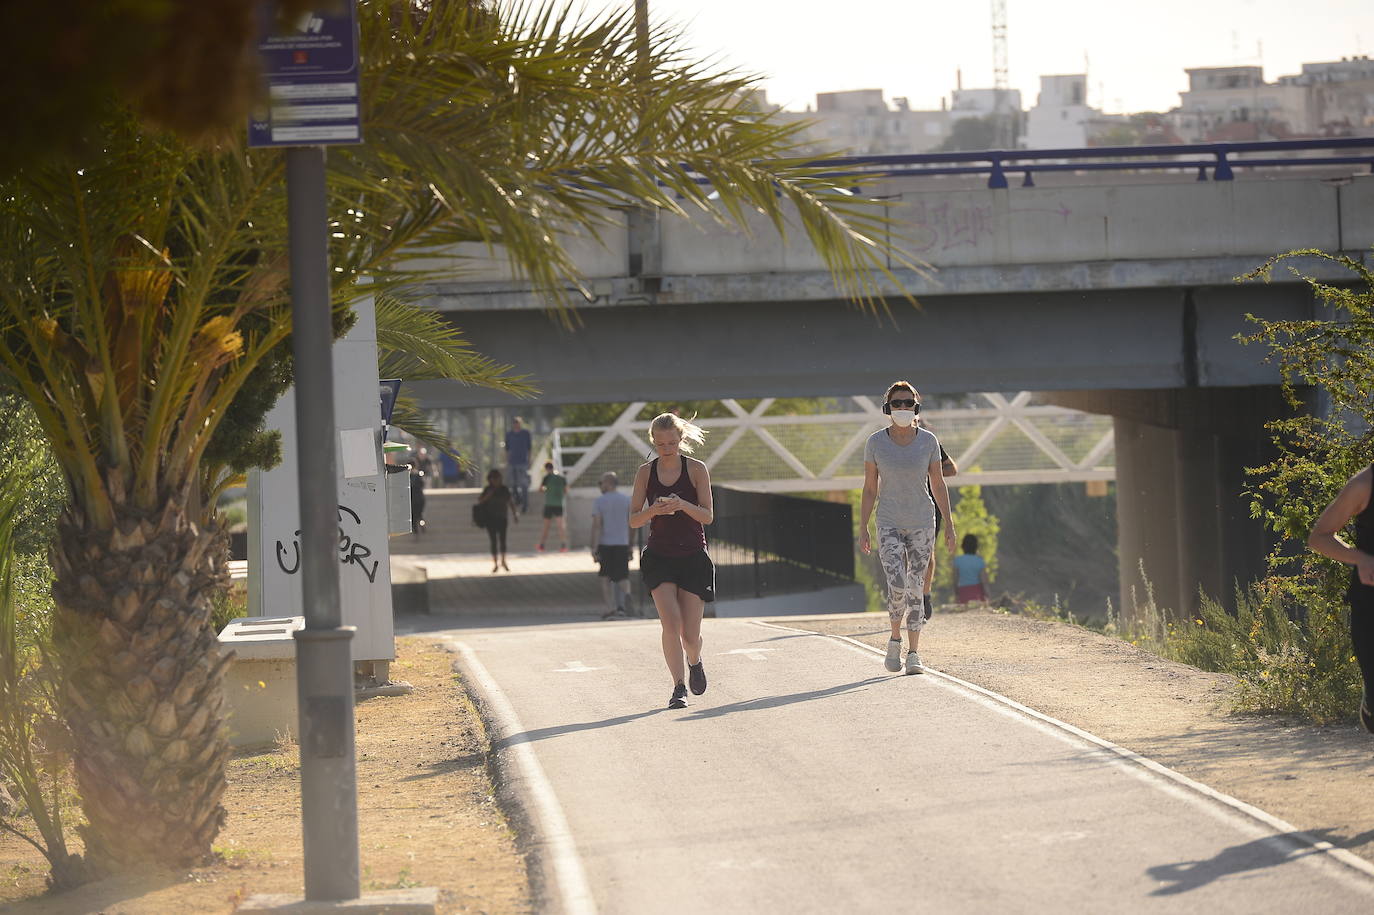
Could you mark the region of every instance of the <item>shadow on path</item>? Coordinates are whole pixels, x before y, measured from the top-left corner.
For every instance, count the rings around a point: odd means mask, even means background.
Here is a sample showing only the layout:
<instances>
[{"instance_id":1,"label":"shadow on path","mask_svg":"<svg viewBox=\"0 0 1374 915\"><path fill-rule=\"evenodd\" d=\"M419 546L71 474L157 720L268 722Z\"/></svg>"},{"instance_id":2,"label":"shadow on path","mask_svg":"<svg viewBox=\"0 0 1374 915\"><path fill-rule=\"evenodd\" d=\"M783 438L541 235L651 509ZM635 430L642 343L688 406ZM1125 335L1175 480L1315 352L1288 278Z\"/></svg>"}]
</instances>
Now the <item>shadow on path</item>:
<instances>
[{"instance_id":1,"label":"shadow on path","mask_svg":"<svg viewBox=\"0 0 1374 915\"><path fill-rule=\"evenodd\" d=\"M472 768L484 764L486 757L484 753L468 753L455 758L442 760L432 763L425 767L425 771L416 773L402 778L401 782L408 782L426 779L453 772Z\"/></svg>"},{"instance_id":2,"label":"shadow on path","mask_svg":"<svg viewBox=\"0 0 1374 915\"><path fill-rule=\"evenodd\" d=\"M877 676L821 689L784 695L762 697L709 708L697 709L685 716L683 720L712 718L731 713L760 710L820 699L863 688L876 683L901 679L900 676Z\"/></svg>"},{"instance_id":3,"label":"shadow on path","mask_svg":"<svg viewBox=\"0 0 1374 915\"><path fill-rule=\"evenodd\" d=\"M1226 848L1210 859L1152 866L1146 870L1150 877L1167 883L1153 891L1152 896L1177 895L1202 887L1224 877L1275 866L1324 853L1303 841L1298 833L1281 833ZM1332 835L1333 829L1306 830L1306 835L1340 848L1357 847L1374 838L1374 830L1348 838Z\"/></svg>"},{"instance_id":4,"label":"shadow on path","mask_svg":"<svg viewBox=\"0 0 1374 915\"><path fill-rule=\"evenodd\" d=\"M531 742L560 735L615 726L668 711L665 707L644 711L591 722L572 723L530 730L511 735L494 742L495 747L503 749L521 741Z\"/></svg>"}]
</instances>

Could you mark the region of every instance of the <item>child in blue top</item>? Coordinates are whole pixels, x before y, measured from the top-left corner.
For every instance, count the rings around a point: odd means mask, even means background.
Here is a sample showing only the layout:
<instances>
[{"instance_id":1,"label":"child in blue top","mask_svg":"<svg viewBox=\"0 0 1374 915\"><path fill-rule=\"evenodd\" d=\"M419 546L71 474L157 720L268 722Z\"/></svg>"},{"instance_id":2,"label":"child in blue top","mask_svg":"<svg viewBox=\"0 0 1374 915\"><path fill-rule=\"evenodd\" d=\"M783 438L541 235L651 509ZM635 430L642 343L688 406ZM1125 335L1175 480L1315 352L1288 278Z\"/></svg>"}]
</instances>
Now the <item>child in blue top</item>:
<instances>
[{"instance_id":1,"label":"child in blue top","mask_svg":"<svg viewBox=\"0 0 1374 915\"><path fill-rule=\"evenodd\" d=\"M962 554L955 557L953 563L956 581L956 601L961 604L987 601L986 561L977 552L979 545L977 536L969 533L963 537L961 542Z\"/></svg>"}]
</instances>

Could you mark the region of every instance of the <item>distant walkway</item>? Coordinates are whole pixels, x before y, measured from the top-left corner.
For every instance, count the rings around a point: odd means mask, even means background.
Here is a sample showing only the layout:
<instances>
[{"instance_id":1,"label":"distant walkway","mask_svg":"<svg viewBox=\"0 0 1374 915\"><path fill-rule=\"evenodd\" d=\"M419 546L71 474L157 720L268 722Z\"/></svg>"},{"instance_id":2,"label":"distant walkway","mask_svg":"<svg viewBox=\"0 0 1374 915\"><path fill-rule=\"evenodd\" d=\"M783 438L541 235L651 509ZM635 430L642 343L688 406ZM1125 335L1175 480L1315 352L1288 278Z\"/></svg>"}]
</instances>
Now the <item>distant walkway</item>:
<instances>
[{"instance_id":1,"label":"distant walkway","mask_svg":"<svg viewBox=\"0 0 1374 915\"><path fill-rule=\"evenodd\" d=\"M529 512L521 516L520 523L508 525L508 571L493 572L487 533L471 523L471 508L480 492L474 488L429 491L425 514L427 522L425 534L394 537L390 540L392 577L398 585L427 580L430 615L474 618L525 617L532 619L596 619L604 612L598 568L585 545L559 553L556 532L551 531L550 551L540 553L535 550L542 524L542 493L531 493ZM751 563L734 568L727 553L716 554L719 606L711 607L724 615L779 614L833 612L857 609L854 585L847 592L811 591L775 597L763 603L753 601ZM630 576L632 605L642 606L647 615L656 616L651 600L640 592L637 562L632 549ZM774 575L767 563L758 572L766 579Z\"/></svg>"}]
</instances>

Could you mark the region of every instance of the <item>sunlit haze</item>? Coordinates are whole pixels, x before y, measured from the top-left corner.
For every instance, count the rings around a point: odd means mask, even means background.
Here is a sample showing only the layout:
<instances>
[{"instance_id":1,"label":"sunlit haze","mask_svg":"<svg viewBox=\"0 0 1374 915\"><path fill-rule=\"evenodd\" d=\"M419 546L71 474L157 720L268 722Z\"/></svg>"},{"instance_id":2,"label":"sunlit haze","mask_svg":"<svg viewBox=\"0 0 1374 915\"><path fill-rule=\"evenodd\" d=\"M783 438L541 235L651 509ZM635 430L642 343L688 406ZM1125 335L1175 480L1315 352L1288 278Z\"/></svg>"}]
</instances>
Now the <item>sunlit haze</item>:
<instances>
[{"instance_id":1,"label":"sunlit haze","mask_svg":"<svg viewBox=\"0 0 1374 915\"><path fill-rule=\"evenodd\" d=\"M1077 0L1007 0L1009 87L1021 90L1024 107L1034 106L1041 75L1088 72L1089 105L1111 112L1163 111L1178 105L1178 93L1188 87L1184 68L1262 64L1267 82L1300 71L1302 64L1374 52L1374 0L1217 0L1156 0L1147 4ZM913 109L937 109L956 84L958 70L965 88L993 87L991 0L956 2L857 0L820 4L724 0L649 0L651 19L676 22L686 29L691 46L700 54L763 76L770 100L797 111L813 103L816 92L870 88L885 89L888 99L905 96Z\"/></svg>"}]
</instances>

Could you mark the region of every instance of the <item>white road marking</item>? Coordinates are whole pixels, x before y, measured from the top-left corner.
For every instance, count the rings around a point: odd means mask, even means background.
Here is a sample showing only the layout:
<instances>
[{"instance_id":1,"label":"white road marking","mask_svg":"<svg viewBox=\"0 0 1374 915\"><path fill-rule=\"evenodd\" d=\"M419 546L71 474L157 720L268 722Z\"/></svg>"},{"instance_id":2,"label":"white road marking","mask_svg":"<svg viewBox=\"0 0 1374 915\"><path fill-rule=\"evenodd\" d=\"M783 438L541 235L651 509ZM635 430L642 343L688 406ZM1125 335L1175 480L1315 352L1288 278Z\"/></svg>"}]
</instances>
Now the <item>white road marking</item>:
<instances>
[{"instance_id":1,"label":"white road marking","mask_svg":"<svg viewBox=\"0 0 1374 915\"><path fill-rule=\"evenodd\" d=\"M552 672L589 672L604 669L599 667L587 667L581 660L569 660L565 662L567 667L556 669Z\"/></svg>"},{"instance_id":2,"label":"white road marking","mask_svg":"<svg viewBox=\"0 0 1374 915\"><path fill-rule=\"evenodd\" d=\"M506 749L514 760L528 788L528 800L541 826L538 832L547 842L553 871L563 903L562 910L569 915L596 915L597 909L569 824L552 786L540 765L532 743L508 699L469 645L449 638L446 642L461 655L465 671L481 690L497 731L507 742Z\"/></svg>"},{"instance_id":3,"label":"white road marking","mask_svg":"<svg viewBox=\"0 0 1374 915\"><path fill-rule=\"evenodd\" d=\"M1301 859L1311 864L1344 865L1332 868L1347 884L1369 892L1369 882L1354 877L1353 870L1366 878L1374 876L1374 865L1346 849L1338 848L1263 810L1188 777L1155 761L1070 724L1054 718L992 691L929 667L924 667L933 682L948 689L968 694L972 700L1072 744L1075 738L1115 754L1115 761L1123 770L1154 783L1170 795L1215 815L1223 813L1241 814L1249 832L1275 845L1286 854L1285 844L1309 848L1322 854ZM812 635L833 640L871 655L884 655L882 650L846 636L819 633L760 620L751 620L754 624L767 628Z\"/></svg>"},{"instance_id":4,"label":"white road marking","mask_svg":"<svg viewBox=\"0 0 1374 915\"><path fill-rule=\"evenodd\" d=\"M771 648L740 648L718 654L725 655L742 654L755 661L763 661L768 660L764 653L776 650Z\"/></svg>"}]
</instances>

